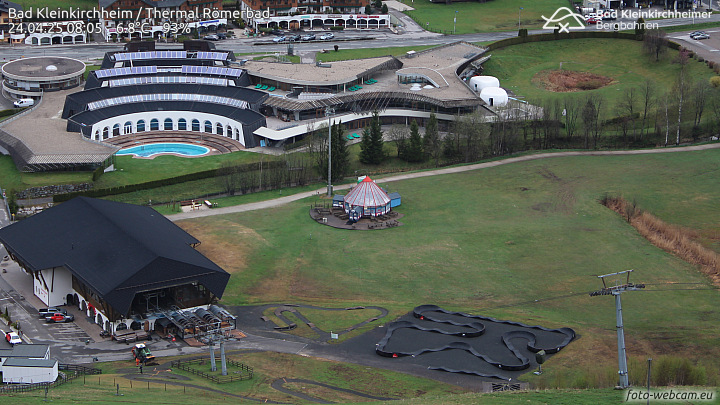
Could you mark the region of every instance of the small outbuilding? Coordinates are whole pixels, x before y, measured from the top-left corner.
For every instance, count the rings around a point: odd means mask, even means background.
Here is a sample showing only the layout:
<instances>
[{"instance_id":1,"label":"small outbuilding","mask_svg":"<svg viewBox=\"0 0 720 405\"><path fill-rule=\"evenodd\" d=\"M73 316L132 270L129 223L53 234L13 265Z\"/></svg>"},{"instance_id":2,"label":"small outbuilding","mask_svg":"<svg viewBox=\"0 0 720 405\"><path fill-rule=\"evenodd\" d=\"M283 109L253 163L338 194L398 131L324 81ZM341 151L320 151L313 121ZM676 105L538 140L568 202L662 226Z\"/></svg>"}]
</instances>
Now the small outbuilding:
<instances>
[{"instance_id":1,"label":"small outbuilding","mask_svg":"<svg viewBox=\"0 0 720 405\"><path fill-rule=\"evenodd\" d=\"M350 215L352 211L358 212L359 217L373 217L386 214L391 211L391 198L378 186L367 175L363 180L356 185L344 198L344 211Z\"/></svg>"},{"instance_id":2,"label":"small outbuilding","mask_svg":"<svg viewBox=\"0 0 720 405\"><path fill-rule=\"evenodd\" d=\"M4 362L2 375L3 377L3 383L50 383L55 381L58 377L58 361L54 359L9 358Z\"/></svg>"},{"instance_id":3,"label":"small outbuilding","mask_svg":"<svg viewBox=\"0 0 720 405\"><path fill-rule=\"evenodd\" d=\"M496 77L492 76L474 76L470 78L470 82L469 84L472 90L479 93L484 89L490 87L500 87L500 82Z\"/></svg>"},{"instance_id":4,"label":"small outbuilding","mask_svg":"<svg viewBox=\"0 0 720 405\"><path fill-rule=\"evenodd\" d=\"M401 196L398 192L394 192L387 195L391 198L390 207L393 208L401 205Z\"/></svg>"},{"instance_id":5,"label":"small outbuilding","mask_svg":"<svg viewBox=\"0 0 720 405\"><path fill-rule=\"evenodd\" d=\"M499 87L486 87L481 91L480 96L483 101L489 106L492 107L497 106L497 107L506 105L508 102L508 96L507 92L503 89Z\"/></svg>"}]
</instances>

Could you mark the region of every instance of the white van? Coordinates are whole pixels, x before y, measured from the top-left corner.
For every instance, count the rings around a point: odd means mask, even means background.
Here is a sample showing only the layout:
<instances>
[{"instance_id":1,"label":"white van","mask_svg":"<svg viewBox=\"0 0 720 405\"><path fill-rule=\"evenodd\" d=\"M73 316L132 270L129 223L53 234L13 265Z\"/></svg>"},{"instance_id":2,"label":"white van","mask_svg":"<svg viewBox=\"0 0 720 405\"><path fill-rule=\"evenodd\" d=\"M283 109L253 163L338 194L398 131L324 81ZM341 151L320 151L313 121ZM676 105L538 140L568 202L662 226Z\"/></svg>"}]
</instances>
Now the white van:
<instances>
[{"instance_id":1,"label":"white van","mask_svg":"<svg viewBox=\"0 0 720 405\"><path fill-rule=\"evenodd\" d=\"M30 98L23 98L25 99L20 99L14 102L14 106L17 108L22 108L29 107L34 105L34 100Z\"/></svg>"}]
</instances>

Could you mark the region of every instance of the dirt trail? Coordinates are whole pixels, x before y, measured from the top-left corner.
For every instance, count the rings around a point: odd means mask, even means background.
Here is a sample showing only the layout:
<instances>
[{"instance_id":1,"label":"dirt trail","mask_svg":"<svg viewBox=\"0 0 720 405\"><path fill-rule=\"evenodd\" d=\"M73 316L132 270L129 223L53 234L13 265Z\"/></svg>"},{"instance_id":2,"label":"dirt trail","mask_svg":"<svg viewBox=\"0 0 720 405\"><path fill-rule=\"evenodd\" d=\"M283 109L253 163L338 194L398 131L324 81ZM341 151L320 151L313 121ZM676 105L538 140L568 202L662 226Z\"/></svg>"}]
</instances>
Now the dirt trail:
<instances>
[{"instance_id":1,"label":"dirt trail","mask_svg":"<svg viewBox=\"0 0 720 405\"><path fill-rule=\"evenodd\" d=\"M379 179L382 183L447 174L458 173L526 161L551 158L573 156L601 156L624 155L635 155L697 151L720 148L720 143L709 144L680 147L635 150L607 151L573 151L544 153L514 157L496 161L417 172L397 175ZM227 207L174 214L166 216L172 221L233 213L245 212L279 206L308 197L325 194L326 188L300 193L275 199ZM334 190L342 190L351 188L355 183L334 186Z\"/></svg>"}]
</instances>

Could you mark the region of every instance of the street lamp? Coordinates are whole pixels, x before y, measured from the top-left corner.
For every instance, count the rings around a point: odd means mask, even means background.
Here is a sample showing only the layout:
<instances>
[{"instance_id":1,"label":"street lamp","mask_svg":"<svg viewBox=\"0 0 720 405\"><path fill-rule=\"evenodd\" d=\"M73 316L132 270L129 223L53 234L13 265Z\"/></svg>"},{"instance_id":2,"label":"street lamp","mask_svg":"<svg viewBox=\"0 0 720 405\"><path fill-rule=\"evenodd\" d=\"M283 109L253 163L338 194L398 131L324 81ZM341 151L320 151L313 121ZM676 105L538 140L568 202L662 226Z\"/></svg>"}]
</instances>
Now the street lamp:
<instances>
[{"instance_id":1,"label":"street lamp","mask_svg":"<svg viewBox=\"0 0 720 405\"><path fill-rule=\"evenodd\" d=\"M454 36L456 32L456 25L457 15L458 11L456 9L454 19L453 31Z\"/></svg>"},{"instance_id":2,"label":"street lamp","mask_svg":"<svg viewBox=\"0 0 720 405\"><path fill-rule=\"evenodd\" d=\"M328 107L325 112L325 114L328 118L328 178L327 193L328 197L332 197L331 172L332 161L331 160L331 149L332 141L331 143L332 133L332 127L330 117L335 113L335 109Z\"/></svg>"},{"instance_id":3,"label":"street lamp","mask_svg":"<svg viewBox=\"0 0 720 405\"><path fill-rule=\"evenodd\" d=\"M521 12L524 8L523 7L519 7L518 18L518 24L519 30L521 27Z\"/></svg>"}]
</instances>

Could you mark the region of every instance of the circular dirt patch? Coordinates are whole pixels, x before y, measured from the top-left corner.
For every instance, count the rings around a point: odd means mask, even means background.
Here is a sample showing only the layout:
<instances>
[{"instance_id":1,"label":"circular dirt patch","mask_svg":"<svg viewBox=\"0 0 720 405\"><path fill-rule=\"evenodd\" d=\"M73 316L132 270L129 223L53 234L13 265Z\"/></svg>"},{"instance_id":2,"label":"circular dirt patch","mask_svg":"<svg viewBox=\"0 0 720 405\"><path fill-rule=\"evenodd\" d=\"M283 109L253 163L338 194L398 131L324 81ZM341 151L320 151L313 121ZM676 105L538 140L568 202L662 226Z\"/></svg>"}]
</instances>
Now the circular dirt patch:
<instances>
[{"instance_id":1,"label":"circular dirt patch","mask_svg":"<svg viewBox=\"0 0 720 405\"><path fill-rule=\"evenodd\" d=\"M588 90L592 90L604 87L612 83L613 79L609 77L586 72L566 70L547 70L536 73L532 81L544 89L555 92L567 92Z\"/></svg>"}]
</instances>

